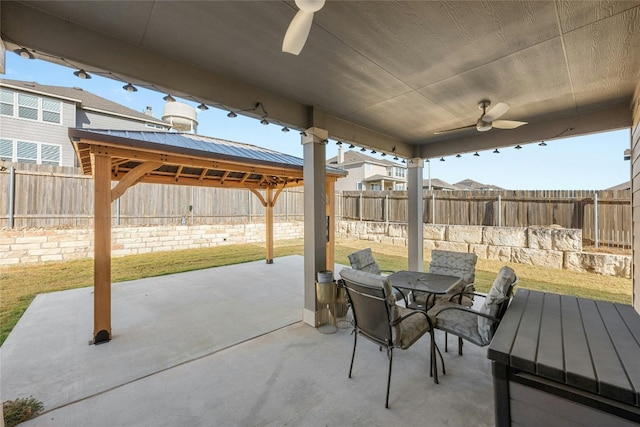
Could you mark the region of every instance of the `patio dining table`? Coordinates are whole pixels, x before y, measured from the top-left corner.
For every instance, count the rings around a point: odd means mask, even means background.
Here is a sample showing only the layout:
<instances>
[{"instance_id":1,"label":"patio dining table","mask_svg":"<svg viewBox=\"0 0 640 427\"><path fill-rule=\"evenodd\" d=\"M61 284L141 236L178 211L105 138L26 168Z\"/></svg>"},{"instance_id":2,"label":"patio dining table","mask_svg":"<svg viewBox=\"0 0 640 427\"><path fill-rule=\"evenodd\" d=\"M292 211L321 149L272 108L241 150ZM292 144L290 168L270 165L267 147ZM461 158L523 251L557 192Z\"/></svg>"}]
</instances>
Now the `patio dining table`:
<instances>
[{"instance_id":1,"label":"patio dining table","mask_svg":"<svg viewBox=\"0 0 640 427\"><path fill-rule=\"evenodd\" d=\"M414 302L410 304L410 308L416 309L427 310L430 306L429 302L431 298L435 299L435 296L445 294L451 289L458 285L463 279L456 276L452 276L425 272L411 271L398 271L388 276L389 283L394 287L403 291L420 292L430 294L426 306L422 304L418 304Z\"/></svg>"}]
</instances>

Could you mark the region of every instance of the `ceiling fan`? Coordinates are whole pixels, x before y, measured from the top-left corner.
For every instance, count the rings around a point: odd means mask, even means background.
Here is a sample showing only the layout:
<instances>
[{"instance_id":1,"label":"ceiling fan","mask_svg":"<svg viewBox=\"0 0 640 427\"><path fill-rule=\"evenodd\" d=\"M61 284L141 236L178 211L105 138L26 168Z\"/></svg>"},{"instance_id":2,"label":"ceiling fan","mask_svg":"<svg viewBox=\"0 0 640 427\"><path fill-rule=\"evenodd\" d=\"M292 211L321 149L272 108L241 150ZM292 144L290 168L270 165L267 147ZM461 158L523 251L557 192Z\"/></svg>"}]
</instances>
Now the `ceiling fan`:
<instances>
[{"instance_id":1,"label":"ceiling fan","mask_svg":"<svg viewBox=\"0 0 640 427\"><path fill-rule=\"evenodd\" d=\"M296 14L292 20L285 34L282 46L282 51L288 53L295 55L299 54L304 46L308 37L311 27L314 13L320 10L325 5L325 0L294 0L300 10Z\"/></svg>"},{"instance_id":2,"label":"ceiling fan","mask_svg":"<svg viewBox=\"0 0 640 427\"><path fill-rule=\"evenodd\" d=\"M466 129L475 128L481 132L489 131L493 128L502 129L514 129L528 123L528 122L505 120L496 120L509 110L510 106L509 104L502 102L498 103L487 112L487 108L492 102L488 100L483 100L479 102L478 107L482 110L482 114L475 124L458 128L451 129L435 132L435 134L441 134Z\"/></svg>"}]
</instances>

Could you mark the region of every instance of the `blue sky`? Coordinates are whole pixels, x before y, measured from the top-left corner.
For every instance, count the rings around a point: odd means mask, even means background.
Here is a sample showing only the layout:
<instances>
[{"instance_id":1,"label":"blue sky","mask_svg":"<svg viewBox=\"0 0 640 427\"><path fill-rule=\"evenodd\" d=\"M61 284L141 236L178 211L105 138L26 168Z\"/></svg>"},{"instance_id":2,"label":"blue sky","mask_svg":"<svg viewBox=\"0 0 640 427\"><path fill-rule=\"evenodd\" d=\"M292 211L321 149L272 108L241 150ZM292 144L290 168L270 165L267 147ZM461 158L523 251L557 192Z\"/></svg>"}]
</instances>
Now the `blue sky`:
<instances>
[{"instance_id":1,"label":"blue sky","mask_svg":"<svg viewBox=\"0 0 640 427\"><path fill-rule=\"evenodd\" d=\"M555 190L596 190L605 189L629 180L630 175L629 162L623 159L624 150L630 147L630 129L618 131L547 141L548 146L542 147L535 143L524 145L519 151L512 147L501 149L499 155L490 151L479 151L480 156L474 156L470 153L458 158L449 155L443 162L433 158L428 166L425 162L424 177L438 178L449 183L455 183L468 178L482 183L496 185L506 189ZM7 52L4 78L37 82L42 84L79 87L138 111L144 111L146 106L151 106L156 118L162 117L165 94L139 87L137 92L128 92L122 89L124 82L92 73L93 79L83 80L73 75L73 69L38 60L23 59L12 52ZM260 124L258 120L241 116L231 119L226 116L227 111L211 108L206 111L198 111L198 134L258 145L302 158L302 148L298 132L281 132L281 126ZM327 147L327 158L337 155L337 147L333 141ZM196 106L199 102L180 100Z\"/></svg>"}]
</instances>

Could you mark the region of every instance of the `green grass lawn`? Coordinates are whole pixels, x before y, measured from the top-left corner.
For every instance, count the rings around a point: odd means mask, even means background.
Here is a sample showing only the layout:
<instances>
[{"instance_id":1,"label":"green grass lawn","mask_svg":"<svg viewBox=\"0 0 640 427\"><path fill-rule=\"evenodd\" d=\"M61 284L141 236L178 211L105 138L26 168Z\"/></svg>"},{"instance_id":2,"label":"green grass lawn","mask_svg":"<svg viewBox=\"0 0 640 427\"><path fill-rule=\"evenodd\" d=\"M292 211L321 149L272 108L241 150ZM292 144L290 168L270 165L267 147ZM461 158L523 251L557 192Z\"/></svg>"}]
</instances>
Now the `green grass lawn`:
<instances>
[{"instance_id":1,"label":"green grass lawn","mask_svg":"<svg viewBox=\"0 0 640 427\"><path fill-rule=\"evenodd\" d=\"M2 344L31 302L37 294L89 286L93 285L93 259L25 266L5 267L0 271L0 345ZM499 269L504 265L512 266L519 277L518 287L631 304L632 287L631 280L588 273L578 273L490 260L479 260L476 269L476 288L485 293L491 285ZM156 253L112 258L112 282L118 282L265 259L265 250L262 244L244 244L200 249ZM381 268L395 271L408 269L407 248L380 244L376 242L343 240L336 243L336 263L349 265L347 255L356 250L370 246ZM303 240L275 242L275 257L303 253ZM428 267L428 258L425 262L425 272Z\"/></svg>"}]
</instances>

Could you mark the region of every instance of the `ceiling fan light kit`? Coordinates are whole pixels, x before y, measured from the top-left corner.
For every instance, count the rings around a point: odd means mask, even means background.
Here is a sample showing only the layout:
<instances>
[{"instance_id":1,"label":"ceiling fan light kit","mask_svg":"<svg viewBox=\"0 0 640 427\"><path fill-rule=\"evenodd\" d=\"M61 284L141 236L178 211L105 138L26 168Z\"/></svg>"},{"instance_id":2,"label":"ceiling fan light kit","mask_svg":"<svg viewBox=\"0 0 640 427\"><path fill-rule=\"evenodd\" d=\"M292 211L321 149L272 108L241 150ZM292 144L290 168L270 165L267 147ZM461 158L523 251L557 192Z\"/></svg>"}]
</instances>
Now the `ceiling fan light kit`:
<instances>
[{"instance_id":1,"label":"ceiling fan light kit","mask_svg":"<svg viewBox=\"0 0 640 427\"><path fill-rule=\"evenodd\" d=\"M488 131L494 128L501 129L514 129L523 125L527 124L527 122L507 120L497 120L509 110L510 106L509 104L502 102L497 103L495 106L488 110L487 109L491 104L491 100L483 100L478 103L479 110L482 110L482 114L478 119L475 125L473 125L441 131L435 132L435 134L441 134L461 130L469 129L475 127L477 131L482 132Z\"/></svg>"}]
</instances>

